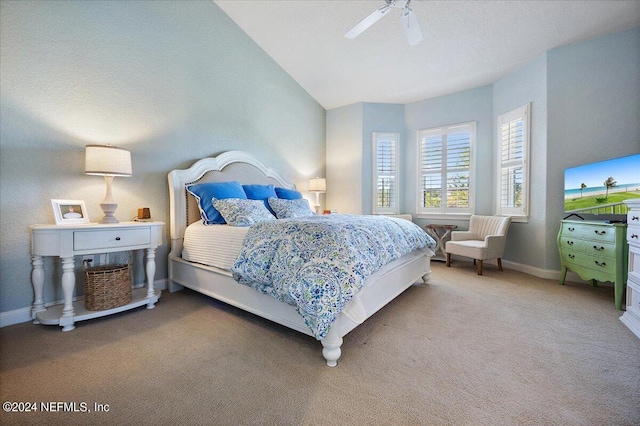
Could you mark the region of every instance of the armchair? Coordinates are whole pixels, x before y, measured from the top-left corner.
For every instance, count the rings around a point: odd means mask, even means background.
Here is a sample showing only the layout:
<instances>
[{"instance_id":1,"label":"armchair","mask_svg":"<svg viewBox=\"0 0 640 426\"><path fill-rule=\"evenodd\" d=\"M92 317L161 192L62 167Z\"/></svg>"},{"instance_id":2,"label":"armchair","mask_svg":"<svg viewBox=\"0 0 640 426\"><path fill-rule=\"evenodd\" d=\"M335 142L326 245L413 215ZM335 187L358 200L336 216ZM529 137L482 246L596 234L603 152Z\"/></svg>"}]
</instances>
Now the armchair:
<instances>
[{"instance_id":1,"label":"armchair","mask_svg":"<svg viewBox=\"0 0 640 426\"><path fill-rule=\"evenodd\" d=\"M450 268L450 262L452 254L473 258L475 265L477 261L477 271L478 275L482 275L483 260L493 259L497 259L498 270L502 271L501 258L504 253L507 232L511 221L511 217L495 216L484 216L472 215L470 219L469 231L455 231L451 232L451 240L447 242L445 246L446 258L446 266Z\"/></svg>"}]
</instances>

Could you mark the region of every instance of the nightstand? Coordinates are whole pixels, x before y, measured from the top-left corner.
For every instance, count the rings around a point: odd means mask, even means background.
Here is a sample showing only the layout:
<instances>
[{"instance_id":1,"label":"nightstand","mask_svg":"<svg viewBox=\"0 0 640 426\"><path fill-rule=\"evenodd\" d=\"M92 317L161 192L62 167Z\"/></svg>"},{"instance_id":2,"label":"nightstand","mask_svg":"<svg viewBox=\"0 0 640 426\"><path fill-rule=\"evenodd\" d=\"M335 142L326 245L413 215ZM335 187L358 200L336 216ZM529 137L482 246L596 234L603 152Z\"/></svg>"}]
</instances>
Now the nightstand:
<instances>
[{"instance_id":1,"label":"nightstand","mask_svg":"<svg viewBox=\"0 0 640 426\"><path fill-rule=\"evenodd\" d=\"M34 324L60 325L63 331L72 331L75 327L75 322L104 316L138 307L146 304L148 309L152 309L160 296L160 291L154 289L155 266L155 249L162 244L163 222L123 222L116 224L50 225L31 225L31 233L32 273L31 278L35 296L32 308L32 316ZM75 269L74 256L119 252L132 250L146 250L146 268L147 288L133 289L131 302L125 305L102 311L90 311L85 309L82 301L73 303L73 297L75 286ZM44 259L47 255L62 258L62 275L61 282L64 295L64 305L45 307L43 301L43 291L45 279Z\"/></svg>"}]
</instances>

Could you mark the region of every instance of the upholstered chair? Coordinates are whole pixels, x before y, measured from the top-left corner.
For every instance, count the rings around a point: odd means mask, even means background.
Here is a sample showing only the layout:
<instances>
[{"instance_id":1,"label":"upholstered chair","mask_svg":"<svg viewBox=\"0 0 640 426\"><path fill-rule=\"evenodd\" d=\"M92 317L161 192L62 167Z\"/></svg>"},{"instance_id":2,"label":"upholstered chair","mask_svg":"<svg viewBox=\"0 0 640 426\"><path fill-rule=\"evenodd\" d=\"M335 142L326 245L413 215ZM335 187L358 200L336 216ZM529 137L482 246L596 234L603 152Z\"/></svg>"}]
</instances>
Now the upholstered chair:
<instances>
[{"instance_id":1,"label":"upholstered chair","mask_svg":"<svg viewBox=\"0 0 640 426\"><path fill-rule=\"evenodd\" d=\"M483 260L497 259L498 270L502 271L501 258L504 254L507 232L511 221L511 217L495 216L486 216L472 215L470 219L469 231L455 231L451 232L451 240L447 242L445 246L446 258L446 266L450 268L451 255L457 255L474 259L474 264L477 264L477 271L478 275L482 275Z\"/></svg>"}]
</instances>

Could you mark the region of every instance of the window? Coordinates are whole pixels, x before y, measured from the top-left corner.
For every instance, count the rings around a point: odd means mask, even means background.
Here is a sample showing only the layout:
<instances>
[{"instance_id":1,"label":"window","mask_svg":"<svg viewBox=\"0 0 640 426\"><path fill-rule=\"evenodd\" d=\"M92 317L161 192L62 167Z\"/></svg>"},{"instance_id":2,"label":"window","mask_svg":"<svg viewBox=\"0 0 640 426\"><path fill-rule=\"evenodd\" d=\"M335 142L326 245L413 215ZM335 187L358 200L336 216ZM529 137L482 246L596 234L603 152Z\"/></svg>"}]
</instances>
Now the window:
<instances>
[{"instance_id":1,"label":"window","mask_svg":"<svg viewBox=\"0 0 640 426\"><path fill-rule=\"evenodd\" d=\"M474 210L474 178L473 174L475 134L475 122L461 124L418 131L419 157L418 207L416 212L424 214L472 214Z\"/></svg>"},{"instance_id":2,"label":"window","mask_svg":"<svg viewBox=\"0 0 640 426\"><path fill-rule=\"evenodd\" d=\"M399 133L385 133L373 132L373 147L374 157L373 174L374 190L373 198L374 202L373 209L374 214L398 214L398 167L397 163L398 157Z\"/></svg>"},{"instance_id":3,"label":"window","mask_svg":"<svg viewBox=\"0 0 640 426\"><path fill-rule=\"evenodd\" d=\"M498 177L498 199L497 214L510 216L524 219L528 216L529 157L530 103L498 116L497 128L498 132Z\"/></svg>"}]
</instances>

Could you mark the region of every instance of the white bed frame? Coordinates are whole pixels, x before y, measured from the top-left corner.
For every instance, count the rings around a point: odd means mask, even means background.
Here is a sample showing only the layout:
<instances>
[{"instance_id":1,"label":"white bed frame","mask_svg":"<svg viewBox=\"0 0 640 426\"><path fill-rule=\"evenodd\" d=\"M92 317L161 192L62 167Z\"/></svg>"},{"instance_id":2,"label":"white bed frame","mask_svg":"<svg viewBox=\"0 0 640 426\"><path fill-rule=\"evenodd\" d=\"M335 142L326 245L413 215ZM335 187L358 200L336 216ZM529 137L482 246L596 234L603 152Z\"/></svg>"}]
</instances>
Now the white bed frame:
<instances>
[{"instance_id":1,"label":"white bed frame","mask_svg":"<svg viewBox=\"0 0 640 426\"><path fill-rule=\"evenodd\" d=\"M234 281L229 271L183 260L181 256L185 230L188 224L201 219L195 200L186 190L186 186L198 182L225 181L235 180L245 184L272 184L295 190L295 185L282 178L279 174L251 155L240 151L228 151L215 157L199 160L187 169L169 172L171 251L169 255L169 291L173 292L186 287L308 335L313 335L293 306L286 304ZM420 279L426 283L430 275L430 254L428 250L417 250L393 262L369 278L358 294L331 326L325 338L321 340L323 348L322 352L328 366L336 366L341 353L341 347L344 336Z\"/></svg>"}]
</instances>

